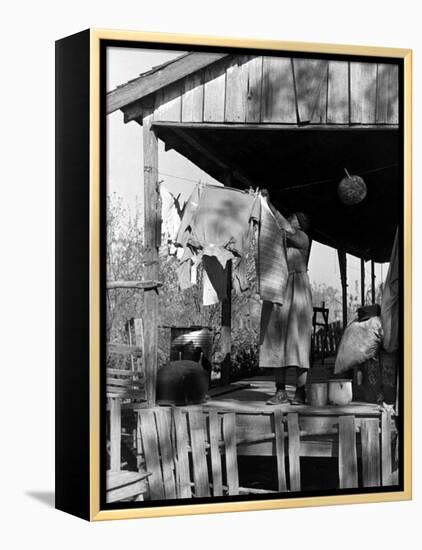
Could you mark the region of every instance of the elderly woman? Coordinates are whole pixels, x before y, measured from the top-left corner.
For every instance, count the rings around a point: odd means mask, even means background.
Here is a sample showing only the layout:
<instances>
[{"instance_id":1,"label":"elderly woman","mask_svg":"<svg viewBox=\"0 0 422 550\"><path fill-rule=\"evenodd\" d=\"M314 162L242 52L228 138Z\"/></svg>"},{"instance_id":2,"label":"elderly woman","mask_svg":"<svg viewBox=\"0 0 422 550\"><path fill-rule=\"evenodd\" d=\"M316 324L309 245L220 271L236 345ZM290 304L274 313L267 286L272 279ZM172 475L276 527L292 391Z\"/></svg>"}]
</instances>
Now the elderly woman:
<instances>
[{"instance_id":1,"label":"elderly woman","mask_svg":"<svg viewBox=\"0 0 422 550\"><path fill-rule=\"evenodd\" d=\"M313 311L311 289L307 271L307 264L309 252L309 239L307 234L309 227L309 219L305 214L298 212L288 218L288 223L274 207L269 203L271 209L276 218L281 221L280 238L285 239L287 263L289 271L283 304L263 301L261 320L260 366L274 368L275 375L276 393L267 403L273 405L289 402L286 390L286 378L288 368L295 372L296 390L292 404L303 404L305 400L305 386L309 366L312 329L312 319Z\"/></svg>"}]
</instances>

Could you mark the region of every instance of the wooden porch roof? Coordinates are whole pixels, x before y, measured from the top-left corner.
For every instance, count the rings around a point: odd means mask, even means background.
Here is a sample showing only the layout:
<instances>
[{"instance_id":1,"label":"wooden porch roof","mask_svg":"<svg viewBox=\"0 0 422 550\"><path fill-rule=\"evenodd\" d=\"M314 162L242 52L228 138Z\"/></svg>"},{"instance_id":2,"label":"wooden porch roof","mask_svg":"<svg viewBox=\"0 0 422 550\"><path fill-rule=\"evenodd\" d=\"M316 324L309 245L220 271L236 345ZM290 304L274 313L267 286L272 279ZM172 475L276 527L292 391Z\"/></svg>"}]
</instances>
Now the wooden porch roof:
<instances>
[{"instance_id":1,"label":"wooden porch roof","mask_svg":"<svg viewBox=\"0 0 422 550\"><path fill-rule=\"evenodd\" d=\"M165 143L167 149L173 148L219 181L237 187L259 186L268 188L274 203L282 210L300 210L309 212L312 219L313 239L367 259L388 262L396 228L400 218L402 175L399 170L401 155L398 100L398 65L385 63L370 63L287 57L269 57L233 54L190 53L147 73L107 94L107 113L120 108L126 122L135 120L141 125L146 114L153 117L152 128ZM368 187L368 197L359 205L347 208L338 199L336 188L344 173L344 168L363 177Z\"/></svg>"},{"instance_id":2,"label":"wooden porch roof","mask_svg":"<svg viewBox=\"0 0 422 550\"><path fill-rule=\"evenodd\" d=\"M312 221L312 237L319 242L336 248L340 247L357 256L381 262L388 261L402 206L400 188L401 174L399 169L400 141L398 131L394 128L360 128L338 127L334 130L312 126L302 128L294 127L263 127L259 125L233 125L157 122L152 125L159 138L165 142L167 148L173 148L216 179L238 188L258 187L268 189L273 203L283 212L302 211L309 213ZM363 177L368 189L367 197L358 205L346 206L338 199L337 185L345 175L344 168Z\"/></svg>"}]
</instances>

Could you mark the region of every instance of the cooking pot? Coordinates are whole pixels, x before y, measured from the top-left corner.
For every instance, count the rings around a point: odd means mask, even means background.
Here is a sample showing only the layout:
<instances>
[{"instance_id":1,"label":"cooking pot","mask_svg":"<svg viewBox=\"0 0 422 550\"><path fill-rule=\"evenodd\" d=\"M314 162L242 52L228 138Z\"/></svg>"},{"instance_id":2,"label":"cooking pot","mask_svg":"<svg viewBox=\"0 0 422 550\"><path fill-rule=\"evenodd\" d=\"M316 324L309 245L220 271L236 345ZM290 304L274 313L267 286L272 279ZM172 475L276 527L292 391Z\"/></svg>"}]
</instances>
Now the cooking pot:
<instances>
[{"instance_id":1,"label":"cooking pot","mask_svg":"<svg viewBox=\"0 0 422 550\"><path fill-rule=\"evenodd\" d=\"M346 379L333 379L328 382L329 387L328 390L328 399L330 404L337 405L345 405L349 404L352 400L352 380Z\"/></svg>"},{"instance_id":2,"label":"cooking pot","mask_svg":"<svg viewBox=\"0 0 422 550\"><path fill-rule=\"evenodd\" d=\"M311 406L320 407L327 405L328 399L328 386L326 382L320 383L313 383L309 384L308 389L308 401Z\"/></svg>"}]
</instances>

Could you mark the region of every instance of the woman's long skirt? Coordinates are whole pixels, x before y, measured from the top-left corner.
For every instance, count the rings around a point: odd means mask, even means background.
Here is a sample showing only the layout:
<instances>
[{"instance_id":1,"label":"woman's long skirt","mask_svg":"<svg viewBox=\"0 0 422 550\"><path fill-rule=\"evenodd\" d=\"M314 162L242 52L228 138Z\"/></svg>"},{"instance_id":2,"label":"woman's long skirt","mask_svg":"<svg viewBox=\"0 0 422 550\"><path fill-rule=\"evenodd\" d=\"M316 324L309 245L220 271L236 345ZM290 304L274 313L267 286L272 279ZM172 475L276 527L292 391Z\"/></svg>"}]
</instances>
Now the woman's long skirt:
<instances>
[{"instance_id":1,"label":"woman's long skirt","mask_svg":"<svg viewBox=\"0 0 422 550\"><path fill-rule=\"evenodd\" d=\"M283 305L263 301L261 316L260 345L260 354L259 363L261 367L279 368L293 366L304 368L309 368L312 330L312 321L313 311L311 291L307 272L290 272Z\"/></svg>"}]
</instances>

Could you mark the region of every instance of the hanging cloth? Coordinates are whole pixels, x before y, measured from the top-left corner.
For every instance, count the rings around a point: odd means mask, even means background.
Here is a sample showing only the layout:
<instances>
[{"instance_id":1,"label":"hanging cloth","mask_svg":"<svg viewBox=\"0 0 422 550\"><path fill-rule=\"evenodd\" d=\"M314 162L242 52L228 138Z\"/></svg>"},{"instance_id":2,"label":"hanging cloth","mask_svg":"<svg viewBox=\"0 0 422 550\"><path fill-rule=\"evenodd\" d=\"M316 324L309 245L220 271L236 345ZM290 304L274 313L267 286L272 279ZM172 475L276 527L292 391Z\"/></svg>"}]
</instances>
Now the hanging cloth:
<instances>
[{"instance_id":1,"label":"hanging cloth","mask_svg":"<svg viewBox=\"0 0 422 550\"><path fill-rule=\"evenodd\" d=\"M179 201L179 197L176 197L161 184L159 189L161 198L162 210L161 208L162 228L162 232L167 240L168 246L168 251L170 255L179 255L180 251L178 251L174 243L181 223L181 216L183 209L180 205Z\"/></svg>"},{"instance_id":2,"label":"hanging cloth","mask_svg":"<svg viewBox=\"0 0 422 550\"><path fill-rule=\"evenodd\" d=\"M261 196L260 198L261 206L261 214L259 228L257 261L256 264L258 288L258 292L262 300L274 303L282 304L284 300L284 294L286 289L288 277L288 269L285 242L285 231L291 231L291 226L280 213L277 219L268 205L267 199Z\"/></svg>"},{"instance_id":3,"label":"hanging cloth","mask_svg":"<svg viewBox=\"0 0 422 550\"><path fill-rule=\"evenodd\" d=\"M392 250L388 272L383 291L381 309L381 318L384 335L383 346L387 352L392 352L397 350L399 346L399 257L398 234L397 228Z\"/></svg>"},{"instance_id":4,"label":"hanging cloth","mask_svg":"<svg viewBox=\"0 0 422 550\"><path fill-rule=\"evenodd\" d=\"M209 281L205 280L207 286L210 281L220 300L224 296L223 285L227 283L225 272L228 260L232 260L234 285L237 291L244 291L247 287L245 263L245 256L249 248L253 224L259 220L260 214L260 207L259 196L255 193L251 193L222 186L205 185L197 185L192 193L186 206L176 239L176 245L183 248L184 252L181 260L181 265L195 257L203 260L207 257L204 267ZM187 280L180 281L181 287L185 287ZM184 274L186 270L181 269L179 273ZM210 298L205 298L204 303L209 302ZM210 258L215 259L211 263Z\"/></svg>"}]
</instances>

